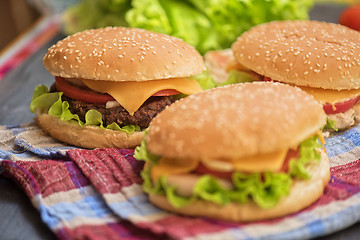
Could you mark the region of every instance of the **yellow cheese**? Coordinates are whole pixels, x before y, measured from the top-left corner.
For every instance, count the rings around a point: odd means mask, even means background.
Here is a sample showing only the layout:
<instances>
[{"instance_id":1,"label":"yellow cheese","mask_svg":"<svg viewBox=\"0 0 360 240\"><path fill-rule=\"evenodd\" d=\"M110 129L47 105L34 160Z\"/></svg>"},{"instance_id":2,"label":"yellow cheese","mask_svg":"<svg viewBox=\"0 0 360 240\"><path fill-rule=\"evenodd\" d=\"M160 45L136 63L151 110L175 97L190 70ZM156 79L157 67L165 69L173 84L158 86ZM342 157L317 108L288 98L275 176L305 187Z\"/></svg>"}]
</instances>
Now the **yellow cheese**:
<instances>
[{"instance_id":1,"label":"yellow cheese","mask_svg":"<svg viewBox=\"0 0 360 240\"><path fill-rule=\"evenodd\" d=\"M172 79L156 80L138 82L134 81L133 82L127 81L121 82L101 81L82 79L86 86L95 91L103 93L107 93L113 97L116 101L128 111L130 115L133 115L146 100L155 93L161 90L168 89L174 89L178 91L188 95L196 93L202 90L200 86L196 80L189 78L170 78Z\"/></svg>"},{"instance_id":2,"label":"yellow cheese","mask_svg":"<svg viewBox=\"0 0 360 240\"><path fill-rule=\"evenodd\" d=\"M323 105L327 103L333 105L336 103L341 103L356 97L360 95L360 89L352 89L346 90L348 89L338 90L326 89L310 87L301 86L297 86L300 88L304 91L311 95L313 95L315 99ZM250 70L245 67L233 60L233 61L228 64L226 71L235 70L241 71L245 71Z\"/></svg>"},{"instance_id":3,"label":"yellow cheese","mask_svg":"<svg viewBox=\"0 0 360 240\"><path fill-rule=\"evenodd\" d=\"M286 156L288 149L269 154L258 155L234 160L226 161L210 159L205 160L201 160L204 165L211 170L218 171L230 171L253 172L276 171L280 170L282 166ZM153 181L156 181L160 176L167 175L181 174L188 173L195 170L199 164L199 160L193 159L184 160L178 159L173 159L161 158L157 164L153 166L151 170L151 174Z\"/></svg>"},{"instance_id":4,"label":"yellow cheese","mask_svg":"<svg viewBox=\"0 0 360 240\"><path fill-rule=\"evenodd\" d=\"M274 153L257 155L239 159L232 161L233 164L236 171L253 172L260 172L269 171L274 172L280 170L283 165L288 149L286 149Z\"/></svg>"},{"instance_id":5,"label":"yellow cheese","mask_svg":"<svg viewBox=\"0 0 360 240\"><path fill-rule=\"evenodd\" d=\"M308 87L299 86L300 88L309 94L313 95L315 99L321 103L323 106L326 102L327 103L334 105L335 103L344 102L351 99L356 97L356 96L360 95L360 89L340 90L335 90L318 88Z\"/></svg>"},{"instance_id":6,"label":"yellow cheese","mask_svg":"<svg viewBox=\"0 0 360 240\"><path fill-rule=\"evenodd\" d=\"M189 159L185 160L179 159L175 159L161 158L158 163L151 168L151 176L153 180L153 181L157 181L157 179L161 176L165 175L170 175L186 173L190 172L194 170L195 170L198 165L199 161L194 159Z\"/></svg>"},{"instance_id":7,"label":"yellow cheese","mask_svg":"<svg viewBox=\"0 0 360 240\"><path fill-rule=\"evenodd\" d=\"M286 156L288 149L286 149L274 153L257 155L252 156L243 158L224 161L216 160L202 160L205 166L213 170L218 171L224 171L226 166L232 165L232 171L250 172L259 172L270 171L274 172L280 170L282 166ZM230 167L226 167L228 170L226 171L231 171ZM221 167L221 161L224 164Z\"/></svg>"},{"instance_id":8,"label":"yellow cheese","mask_svg":"<svg viewBox=\"0 0 360 240\"><path fill-rule=\"evenodd\" d=\"M319 129L316 133L316 134L319 138L321 144L324 145L325 145L325 140L323 135L321 131Z\"/></svg>"}]
</instances>

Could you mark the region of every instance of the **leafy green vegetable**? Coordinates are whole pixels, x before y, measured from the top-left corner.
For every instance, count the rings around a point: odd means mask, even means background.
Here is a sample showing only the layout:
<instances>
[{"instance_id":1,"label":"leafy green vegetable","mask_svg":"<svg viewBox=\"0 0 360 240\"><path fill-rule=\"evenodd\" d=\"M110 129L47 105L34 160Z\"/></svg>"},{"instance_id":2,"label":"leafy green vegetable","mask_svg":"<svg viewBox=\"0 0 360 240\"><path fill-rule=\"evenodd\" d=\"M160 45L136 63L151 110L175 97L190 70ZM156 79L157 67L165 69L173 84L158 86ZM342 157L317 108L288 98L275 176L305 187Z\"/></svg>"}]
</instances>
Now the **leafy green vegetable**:
<instances>
[{"instance_id":1,"label":"leafy green vegetable","mask_svg":"<svg viewBox=\"0 0 360 240\"><path fill-rule=\"evenodd\" d=\"M134 155L135 159L145 161L154 164L158 163L160 157L153 154L148 151L147 150L147 145L145 140L143 140L140 145L135 148ZM147 132L145 129L145 137Z\"/></svg>"},{"instance_id":2,"label":"leafy green vegetable","mask_svg":"<svg viewBox=\"0 0 360 240\"><path fill-rule=\"evenodd\" d=\"M223 205L230 203L230 199L228 195L228 193L226 189L220 185L217 179L209 175L203 175L197 182L193 190L193 196L206 201L208 201L213 202L218 204Z\"/></svg>"},{"instance_id":3,"label":"leafy green vegetable","mask_svg":"<svg viewBox=\"0 0 360 240\"><path fill-rule=\"evenodd\" d=\"M299 157L298 159L294 159L290 160L289 165L289 172L291 176L306 179L312 178L311 177L305 167L309 162L310 161L315 161L319 162L321 158L321 154L315 149L317 149L321 147L321 145L318 141L318 136L314 136L304 141L300 144Z\"/></svg>"},{"instance_id":4,"label":"leafy green vegetable","mask_svg":"<svg viewBox=\"0 0 360 240\"><path fill-rule=\"evenodd\" d=\"M306 169L306 165L311 161L320 161L321 154L316 149L322 146L318 142L318 137L314 136L304 141L300 144L300 148L299 159L294 159L290 160L289 171L276 173L267 172L261 173L248 173L234 172L232 176L232 182L234 186L232 189L226 189L220 184L219 180L212 176L208 175L202 175L197 182L193 190L193 195L189 197L180 196L176 191L176 187L167 185L166 176L162 176L156 183L152 182L150 172L153 165L157 163L159 156L155 156L155 161L153 160L154 155L149 152L146 148L146 144L145 139L141 145L135 149L135 158L139 160L144 160L149 162L149 166L144 169L141 174L144 180L143 186L145 191L149 193L166 195L170 203L176 207L181 207L185 206L195 199L200 199L206 201L213 202L221 205L225 205L231 202L237 202L243 204L247 203L249 200L253 200L257 205L263 208L270 208L275 206L281 198L288 195L292 184L293 178L297 178L308 179L310 176Z\"/></svg>"},{"instance_id":5,"label":"leafy green vegetable","mask_svg":"<svg viewBox=\"0 0 360 240\"><path fill-rule=\"evenodd\" d=\"M104 129L109 129L121 131L128 133L131 133L135 131L141 131L140 126L128 125L121 127L116 123L114 122L107 126L104 126L101 113L93 109L86 112L85 117L85 122L81 121L77 114L72 114L69 109L69 103L66 101L62 101L61 96L64 94L61 92L57 92L49 93L48 87L44 85L40 85L35 88L32 100L30 104L30 108L31 112L38 111L42 113L47 113L52 116L59 118L63 121L72 121L76 122L81 126L86 126L90 125L94 126L98 126Z\"/></svg>"},{"instance_id":6,"label":"leafy green vegetable","mask_svg":"<svg viewBox=\"0 0 360 240\"><path fill-rule=\"evenodd\" d=\"M326 124L323 129L334 130L334 131L338 131L338 128L334 127L336 126L336 121L334 120L330 120L332 119L327 118Z\"/></svg>"},{"instance_id":7,"label":"leafy green vegetable","mask_svg":"<svg viewBox=\"0 0 360 240\"><path fill-rule=\"evenodd\" d=\"M64 32L67 34L72 34L76 32L94 28L100 28L108 26L122 26L126 27L129 25L125 19L125 14L131 7L131 0L83 0L78 4L68 8L64 13L62 17L62 21L64 22Z\"/></svg>"},{"instance_id":8,"label":"leafy green vegetable","mask_svg":"<svg viewBox=\"0 0 360 240\"><path fill-rule=\"evenodd\" d=\"M159 182L161 186L161 187L165 192L165 194L170 203L175 207L181 207L185 206L191 202L193 198L183 197L177 194L176 191L176 187L168 185L167 182L166 178L167 177L163 176L161 178L160 176Z\"/></svg>"},{"instance_id":9,"label":"leafy green vegetable","mask_svg":"<svg viewBox=\"0 0 360 240\"><path fill-rule=\"evenodd\" d=\"M217 84L214 80L209 71L204 71L203 73L196 75L191 78L193 78L197 81L202 89L205 90L213 88L217 86Z\"/></svg>"},{"instance_id":10,"label":"leafy green vegetable","mask_svg":"<svg viewBox=\"0 0 360 240\"><path fill-rule=\"evenodd\" d=\"M238 172L233 174L233 181L235 188L231 193L231 200L236 202L243 203L248 201L248 199L252 199L258 205L263 208L269 208L273 207L277 204L281 197L286 196L289 194L292 182L291 175L284 173L276 173L266 172L261 175L260 173L246 174Z\"/></svg>"},{"instance_id":11,"label":"leafy green vegetable","mask_svg":"<svg viewBox=\"0 0 360 240\"><path fill-rule=\"evenodd\" d=\"M308 19L308 12L313 4L313 0L304 0L300 1L296 0L244 0L85 0L65 11L64 17L65 33L70 34L87 29L108 26L127 26L141 28L174 36L181 38L198 49L202 54L210 50L229 48L239 35L245 31L258 24L275 20L296 19Z\"/></svg>"},{"instance_id":12,"label":"leafy green vegetable","mask_svg":"<svg viewBox=\"0 0 360 240\"><path fill-rule=\"evenodd\" d=\"M233 84L249 82L252 82L253 80L252 76L248 73L243 71L231 70L229 74L229 77L223 82L217 85L218 86L223 86Z\"/></svg>"},{"instance_id":13,"label":"leafy green vegetable","mask_svg":"<svg viewBox=\"0 0 360 240\"><path fill-rule=\"evenodd\" d=\"M172 28L167 15L159 0L132 0L131 3L132 7L126 14L126 18L127 22L136 22L137 26L136 27L145 29L157 32L171 32Z\"/></svg>"}]
</instances>

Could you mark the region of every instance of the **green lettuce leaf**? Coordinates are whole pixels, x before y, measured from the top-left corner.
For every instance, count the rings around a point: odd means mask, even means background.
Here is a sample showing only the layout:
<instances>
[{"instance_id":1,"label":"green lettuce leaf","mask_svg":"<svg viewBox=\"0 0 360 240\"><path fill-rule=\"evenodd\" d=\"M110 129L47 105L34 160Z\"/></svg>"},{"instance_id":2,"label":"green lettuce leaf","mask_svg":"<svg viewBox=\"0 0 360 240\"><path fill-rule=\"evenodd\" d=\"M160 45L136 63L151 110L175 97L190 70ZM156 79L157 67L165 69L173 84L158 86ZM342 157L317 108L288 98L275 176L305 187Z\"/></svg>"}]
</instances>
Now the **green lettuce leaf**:
<instances>
[{"instance_id":1,"label":"green lettuce leaf","mask_svg":"<svg viewBox=\"0 0 360 240\"><path fill-rule=\"evenodd\" d=\"M173 31L169 21L169 19L164 8L162 6L159 0L132 0L131 3L132 8L126 12L125 18L131 27L141 28L146 29L152 31L163 33L168 33Z\"/></svg>"},{"instance_id":2,"label":"green lettuce leaf","mask_svg":"<svg viewBox=\"0 0 360 240\"><path fill-rule=\"evenodd\" d=\"M217 86L217 85L210 73L207 70L202 73L194 76L191 78L194 78L199 84L203 91L204 90L205 90L213 88Z\"/></svg>"},{"instance_id":3,"label":"green lettuce leaf","mask_svg":"<svg viewBox=\"0 0 360 240\"><path fill-rule=\"evenodd\" d=\"M311 161L320 161L320 154L316 149L322 146L318 141L318 137L315 136L304 141L300 144L300 157L296 160L294 159L290 160L289 172L272 173L270 172L248 174L248 173L234 172L232 176L232 182L234 186L232 189L227 189L222 186L217 178L209 175L202 175L197 182L193 190L193 195L189 197L180 196L176 191L176 187L167 185L166 176L162 176L156 183L152 182L150 174L151 166L157 162L152 159L153 155L146 148L145 139L141 146L136 148L134 157L139 160L144 160L149 162L149 166L142 171L142 176L144 180L144 190L149 193L166 195L170 203L176 207L181 207L185 206L195 199L198 199L224 205L233 202L244 204L251 200L264 209L274 207L279 202L282 197L287 196L290 192L293 179L296 178L308 179L310 176L306 169L306 165ZM158 161L159 156L155 156Z\"/></svg>"},{"instance_id":4,"label":"green lettuce leaf","mask_svg":"<svg viewBox=\"0 0 360 240\"><path fill-rule=\"evenodd\" d=\"M334 127L336 126L336 121L334 120L330 120L332 119L327 118L326 124L323 129L334 130L334 131L338 131L338 128Z\"/></svg>"},{"instance_id":5,"label":"green lettuce leaf","mask_svg":"<svg viewBox=\"0 0 360 240\"><path fill-rule=\"evenodd\" d=\"M134 158L141 161L145 161L150 163L153 164L157 164L160 159L160 157L153 154L147 150L147 145L145 140L143 140L140 145L135 148L134 154ZM147 133L147 132L145 129L145 138Z\"/></svg>"},{"instance_id":6,"label":"green lettuce leaf","mask_svg":"<svg viewBox=\"0 0 360 240\"><path fill-rule=\"evenodd\" d=\"M292 180L290 175L285 173L276 173L266 172L262 174L256 173L248 174L237 172L232 175L235 188L230 192L231 200L235 202L246 203L248 199L252 199L257 205L263 208L270 208L275 206L281 198L288 195L290 191Z\"/></svg>"},{"instance_id":7,"label":"green lettuce leaf","mask_svg":"<svg viewBox=\"0 0 360 240\"><path fill-rule=\"evenodd\" d=\"M229 76L226 81L223 82L217 85L218 87L221 86L229 85L234 84L241 83L250 82L254 81L252 77L249 73L243 71L231 70L229 74Z\"/></svg>"},{"instance_id":8,"label":"green lettuce leaf","mask_svg":"<svg viewBox=\"0 0 360 240\"><path fill-rule=\"evenodd\" d=\"M145 192L155 194L161 194L165 195L165 192L160 182L159 181L155 184L153 184L153 180L152 182L150 171L151 173L151 165L150 163L150 167L144 167L144 169L140 173L143 180L143 182L142 186Z\"/></svg>"},{"instance_id":9,"label":"green lettuce leaf","mask_svg":"<svg viewBox=\"0 0 360 240\"><path fill-rule=\"evenodd\" d=\"M194 198L190 198L181 196L176 193L176 187L168 185L167 181L165 176L161 176L159 180L159 184L164 191L166 196L166 197L173 206L178 208L183 207L189 204Z\"/></svg>"},{"instance_id":10,"label":"green lettuce leaf","mask_svg":"<svg viewBox=\"0 0 360 240\"><path fill-rule=\"evenodd\" d=\"M245 31L258 24L275 20L300 19L308 19L308 13L313 4L314 0L255 0L249 1L241 0L83 0L78 4L66 10L63 19L66 34L71 34L82 30L102 27L107 26L127 26L141 28L174 36L181 38L195 47L202 54L210 50L224 49L229 48L239 35Z\"/></svg>"},{"instance_id":11,"label":"green lettuce leaf","mask_svg":"<svg viewBox=\"0 0 360 240\"><path fill-rule=\"evenodd\" d=\"M213 202L218 204L223 205L230 203L230 199L228 195L227 190L220 185L217 179L209 175L203 175L197 182L193 190L193 196L206 201L208 201Z\"/></svg>"},{"instance_id":12,"label":"green lettuce leaf","mask_svg":"<svg viewBox=\"0 0 360 240\"><path fill-rule=\"evenodd\" d=\"M315 136L303 141L300 145L299 154L299 158L297 159L291 159L289 163L289 174L294 177L302 178L303 179L307 179L311 178L310 174L308 172L305 167L310 161L314 161L319 162L321 159L321 154L316 150L322 146L319 142L317 136Z\"/></svg>"},{"instance_id":13,"label":"green lettuce leaf","mask_svg":"<svg viewBox=\"0 0 360 240\"><path fill-rule=\"evenodd\" d=\"M99 28L110 26L122 26L126 27L129 25L125 19L125 14L131 7L131 0L82 0L77 4L67 8L62 17L62 20L64 28L64 32L69 35L81 31L88 29Z\"/></svg>"},{"instance_id":14,"label":"green lettuce leaf","mask_svg":"<svg viewBox=\"0 0 360 240\"><path fill-rule=\"evenodd\" d=\"M32 100L30 104L30 109L34 114L36 110L42 113L47 113L52 116L59 118L63 121L72 121L76 122L81 126L98 126L104 129L108 129L126 132L127 133L131 133L135 131L141 131L139 126L132 125L128 125L121 127L116 123L114 122L108 125L109 126L104 126L101 113L99 111L92 109L86 112L85 117L85 122L81 121L77 114L72 114L69 109L69 103L66 101L62 101L61 96L64 94L61 92L57 92L49 93L48 87L44 85L40 85L35 88Z\"/></svg>"}]
</instances>

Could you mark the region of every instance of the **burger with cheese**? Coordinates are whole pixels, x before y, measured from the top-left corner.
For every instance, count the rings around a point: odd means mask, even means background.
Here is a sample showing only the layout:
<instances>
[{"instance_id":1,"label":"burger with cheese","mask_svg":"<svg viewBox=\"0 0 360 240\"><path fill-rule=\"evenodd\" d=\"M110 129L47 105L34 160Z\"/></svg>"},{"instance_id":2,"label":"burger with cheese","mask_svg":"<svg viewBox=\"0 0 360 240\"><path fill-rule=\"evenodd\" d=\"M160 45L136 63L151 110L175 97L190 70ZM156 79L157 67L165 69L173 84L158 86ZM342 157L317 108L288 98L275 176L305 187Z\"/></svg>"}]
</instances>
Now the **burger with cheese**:
<instances>
[{"instance_id":1,"label":"burger with cheese","mask_svg":"<svg viewBox=\"0 0 360 240\"><path fill-rule=\"evenodd\" d=\"M360 32L351 29L338 24L315 21L276 21L259 25L254 27L240 36L232 47L236 62L232 65L232 69L237 69L241 71L251 71L257 73L263 81L278 81L298 86L313 96L321 103L330 121L335 124L334 129L343 129L360 122L360 40Z\"/></svg>"},{"instance_id":2,"label":"burger with cheese","mask_svg":"<svg viewBox=\"0 0 360 240\"><path fill-rule=\"evenodd\" d=\"M179 100L167 108L154 118L141 145L135 149L135 158L146 161L142 175L144 180L143 187L148 194L151 202L161 208L177 213L193 216L202 216L233 221L251 221L274 218L299 211L317 200L321 195L330 178L329 164L327 155L320 144L319 139L323 140L320 130L326 122L326 116L321 105L311 96L298 88L280 83L256 82L252 83L235 84L204 91Z\"/></svg>"},{"instance_id":3,"label":"burger with cheese","mask_svg":"<svg viewBox=\"0 0 360 240\"><path fill-rule=\"evenodd\" d=\"M189 95L201 91L200 84L190 76L203 72L204 66L202 57L194 48L178 38L139 29L116 27L110 27L102 29L89 30L71 35L52 46L44 58L43 62L45 67L55 78L55 84L49 89L43 85L36 87L30 107L33 112L37 111L36 120L39 126L55 138L66 143L86 148L106 147L133 148L141 143L144 134L143 130L147 128L151 120L168 105L172 104L181 94Z\"/></svg>"}]
</instances>

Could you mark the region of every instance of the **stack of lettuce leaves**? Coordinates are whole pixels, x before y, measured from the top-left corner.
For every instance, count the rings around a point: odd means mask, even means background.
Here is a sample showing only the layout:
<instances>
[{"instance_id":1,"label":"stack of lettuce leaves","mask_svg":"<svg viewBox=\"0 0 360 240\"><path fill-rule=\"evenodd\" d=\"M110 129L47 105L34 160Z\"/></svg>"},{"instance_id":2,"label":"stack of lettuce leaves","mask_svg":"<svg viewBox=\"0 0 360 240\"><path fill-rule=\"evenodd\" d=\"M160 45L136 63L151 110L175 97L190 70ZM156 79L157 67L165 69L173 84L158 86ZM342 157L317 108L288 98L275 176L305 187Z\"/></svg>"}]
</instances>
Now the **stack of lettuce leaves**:
<instances>
[{"instance_id":1,"label":"stack of lettuce leaves","mask_svg":"<svg viewBox=\"0 0 360 240\"><path fill-rule=\"evenodd\" d=\"M64 30L65 34L72 34L79 31L92 28L99 28L109 26L119 26L141 28L174 36L181 38L190 44L196 47L199 52L203 54L208 51L229 48L238 36L245 31L258 24L275 20L296 19L308 19L308 13L313 5L313 0L304 0L300 1L296 0L240 0L83 0L80 3L69 8L65 11L63 16Z\"/></svg>"}]
</instances>

